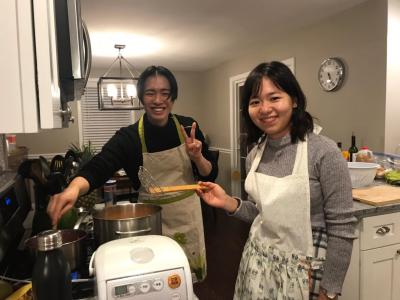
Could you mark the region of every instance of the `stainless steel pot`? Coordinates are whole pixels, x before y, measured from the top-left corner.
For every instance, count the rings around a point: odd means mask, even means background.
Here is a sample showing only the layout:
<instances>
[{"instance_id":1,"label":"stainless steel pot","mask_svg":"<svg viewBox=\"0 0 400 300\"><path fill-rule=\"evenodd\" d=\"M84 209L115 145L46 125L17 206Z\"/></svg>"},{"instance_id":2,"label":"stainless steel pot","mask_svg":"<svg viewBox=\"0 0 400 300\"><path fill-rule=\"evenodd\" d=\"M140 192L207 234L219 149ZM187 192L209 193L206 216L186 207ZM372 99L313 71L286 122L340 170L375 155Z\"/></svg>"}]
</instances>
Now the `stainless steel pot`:
<instances>
[{"instance_id":1,"label":"stainless steel pot","mask_svg":"<svg viewBox=\"0 0 400 300\"><path fill-rule=\"evenodd\" d=\"M132 236L147 235L162 235L161 214L161 207L156 205L138 203L130 204L117 205L105 207L100 210L95 210L93 213L94 231L94 236L97 246L109 241Z\"/></svg>"},{"instance_id":2,"label":"stainless steel pot","mask_svg":"<svg viewBox=\"0 0 400 300\"><path fill-rule=\"evenodd\" d=\"M77 229L63 229L60 230L62 238L62 245L61 249L64 255L70 266L70 270L74 270L81 266L85 263L86 255L84 244L84 240L88 234L85 231ZM25 241L25 245L29 250L29 251L34 259L37 255L38 249L38 236L33 236Z\"/></svg>"}]
</instances>

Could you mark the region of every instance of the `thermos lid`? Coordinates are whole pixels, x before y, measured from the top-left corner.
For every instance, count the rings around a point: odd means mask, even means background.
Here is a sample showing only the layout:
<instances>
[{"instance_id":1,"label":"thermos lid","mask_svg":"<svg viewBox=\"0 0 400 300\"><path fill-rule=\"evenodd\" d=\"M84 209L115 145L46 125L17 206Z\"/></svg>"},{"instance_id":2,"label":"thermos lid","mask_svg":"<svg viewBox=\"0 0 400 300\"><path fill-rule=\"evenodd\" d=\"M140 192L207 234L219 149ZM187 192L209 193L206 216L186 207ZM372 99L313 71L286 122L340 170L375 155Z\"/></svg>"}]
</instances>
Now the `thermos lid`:
<instances>
[{"instance_id":1,"label":"thermos lid","mask_svg":"<svg viewBox=\"0 0 400 300\"><path fill-rule=\"evenodd\" d=\"M62 238L61 231L57 230L48 230L42 232L38 234L38 250L41 251L47 251L62 247Z\"/></svg>"}]
</instances>

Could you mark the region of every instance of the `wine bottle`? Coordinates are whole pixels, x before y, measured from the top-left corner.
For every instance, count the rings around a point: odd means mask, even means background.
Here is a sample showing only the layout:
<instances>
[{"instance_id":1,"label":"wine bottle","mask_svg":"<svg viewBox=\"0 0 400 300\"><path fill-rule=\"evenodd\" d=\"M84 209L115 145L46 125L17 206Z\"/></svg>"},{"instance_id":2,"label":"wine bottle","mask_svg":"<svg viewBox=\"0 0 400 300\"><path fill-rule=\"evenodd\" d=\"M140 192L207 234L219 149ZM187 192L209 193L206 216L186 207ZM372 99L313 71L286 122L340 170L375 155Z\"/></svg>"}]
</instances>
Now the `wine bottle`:
<instances>
[{"instance_id":1,"label":"wine bottle","mask_svg":"<svg viewBox=\"0 0 400 300\"><path fill-rule=\"evenodd\" d=\"M355 133L352 133L351 140L351 145L348 151L349 153L349 161L355 161L355 156L358 151L358 149L356 145L356 138L354 134Z\"/></svg>"}]
</instances>

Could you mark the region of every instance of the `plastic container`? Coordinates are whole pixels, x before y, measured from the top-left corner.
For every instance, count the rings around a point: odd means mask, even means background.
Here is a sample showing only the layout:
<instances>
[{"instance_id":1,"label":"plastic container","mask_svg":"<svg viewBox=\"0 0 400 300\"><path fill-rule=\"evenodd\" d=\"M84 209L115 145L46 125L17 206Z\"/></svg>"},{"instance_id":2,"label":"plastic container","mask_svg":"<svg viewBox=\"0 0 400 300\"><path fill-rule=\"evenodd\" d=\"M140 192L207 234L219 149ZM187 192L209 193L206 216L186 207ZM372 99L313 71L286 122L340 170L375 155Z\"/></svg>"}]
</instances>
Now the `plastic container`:
<instances>
[{"instance_id":1,"label":"plastic container","mask_svg":"<svg viewBox=\"0 0 400 300\"><path fill-rule=\"evenodd\" d=\"M10 134L6 135L6 136L8 148L8 152L11 153L16 150L16 135Z\"/></svg>"},{"instance_id":2,"label":"plastic container","mask_svg":"<svg viewBox=\"0 0 400 300\"><path fill-rule=\"evenodd\" d=\"M375 163L359 162L348 162L348 167L350 175L352 186L352 188L358 188L370 185L373 183L377 170L379 166L379 165Z\"/></svg>"},{"instance_id":3,"label":"plastic container","mask_svg":"<svg viewBox=\"0 0 400 300\"><path fill-rule=\"evenodd\" d=\"M114 204L115 204L116 198L115 200L116 195L116 191L117 187L116 180L112 179L109 179L104 185L104 202L106 207L111 206Z\"/></svg>"},{"instance_id":4,"label":"plastic container","mask_svg":"<svg viewBox=\"0 0 400 300\"><path fill-rule=\"evenodd\" d=\"M355 156L356 158L356 162L365 162L374 163L376 162L372 151L367 148L369 147L363 146L360 151L357 152Z\"/></svg>"},{"instance_id":5,"label":"plastic container","mask_svg":"<svg viewBox=\"0 0 400 300\"><path fill-rule=\"evenodd\" d=\"M72 287L70 275L70 267L61 249L62 243L62 237L60 231L54 230L50 230L39 233L38 237L38 252L32 275L32 282L33 300L72 300Z\"/></svg>"}]
</instances>

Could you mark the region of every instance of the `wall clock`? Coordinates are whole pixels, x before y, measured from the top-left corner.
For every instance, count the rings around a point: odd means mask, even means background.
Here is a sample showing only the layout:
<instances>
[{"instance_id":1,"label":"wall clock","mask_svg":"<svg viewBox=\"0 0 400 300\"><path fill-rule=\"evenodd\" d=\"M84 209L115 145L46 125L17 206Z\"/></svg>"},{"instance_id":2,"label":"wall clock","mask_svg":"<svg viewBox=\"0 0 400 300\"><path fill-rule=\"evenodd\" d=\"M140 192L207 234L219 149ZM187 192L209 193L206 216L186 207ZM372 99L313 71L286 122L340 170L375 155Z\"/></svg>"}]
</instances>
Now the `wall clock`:
<instances>
[{"instance_id":1,"label":"wall clock","mask_svg":"<svg viewBox=\"0 0 400 300\"><path fill-rule=\"evenodd\" d=\"M332 58L328 58L323 61L320 66L318 72L318 79L319 83L323 90L328 92L338 90L343 84L344 79L345 75L345 69L344 62L339 58L334 57Z\"/></svg>"}]
</instances>

